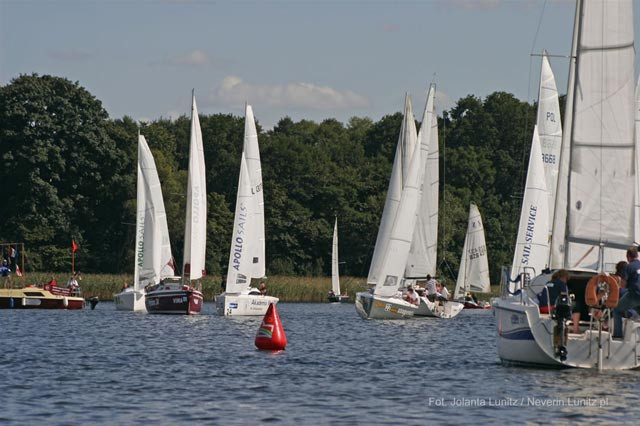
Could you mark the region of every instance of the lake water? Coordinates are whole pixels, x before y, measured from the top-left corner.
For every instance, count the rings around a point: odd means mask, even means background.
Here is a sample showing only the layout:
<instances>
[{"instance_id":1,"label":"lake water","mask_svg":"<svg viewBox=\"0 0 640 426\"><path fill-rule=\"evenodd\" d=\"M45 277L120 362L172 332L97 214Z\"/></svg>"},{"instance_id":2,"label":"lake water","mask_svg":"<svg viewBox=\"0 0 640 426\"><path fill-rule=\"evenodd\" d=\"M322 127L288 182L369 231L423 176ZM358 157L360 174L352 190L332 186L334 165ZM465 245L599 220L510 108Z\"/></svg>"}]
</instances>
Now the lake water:
<instances>
[{"instance_id":1,"label":"lake water","mask_svg":"<svg viewBox=\"0 0 640 426\"><path fill-rule=\"evenodd\" d=\"M285 352L274 353L256 350L253 341L262 318L233 319L216 316L212 303L206 303L201 316L163 316L115 311L113 303L100 303L95 311L0 311L0 367L0 424L112 424L145 423L172 424L188 422L231 425L260 424L434 424L542 422L566 423L633 422L640 418L640 371L598 373L590 370L546 370L501 366L496 352L494 322L491 311L464 311L452 320L422 319L402 321L363 321L358 317L352 304L278 304L278 309L289 343Z\"/></svg>"}]
</instances>

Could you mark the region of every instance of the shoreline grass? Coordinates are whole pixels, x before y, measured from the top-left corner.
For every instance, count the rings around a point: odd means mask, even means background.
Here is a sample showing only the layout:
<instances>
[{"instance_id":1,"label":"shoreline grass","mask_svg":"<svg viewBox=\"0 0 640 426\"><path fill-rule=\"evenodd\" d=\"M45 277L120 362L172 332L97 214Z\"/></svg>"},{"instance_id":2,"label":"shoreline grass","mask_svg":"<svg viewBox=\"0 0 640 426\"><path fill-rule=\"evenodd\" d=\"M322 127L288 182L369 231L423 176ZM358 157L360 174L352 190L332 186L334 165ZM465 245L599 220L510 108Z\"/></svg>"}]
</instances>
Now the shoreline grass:
<instances>
[{"instance_id":1,"label":"shoreline grass","mask_svg":"<svg viewBox=\"0 0 640 426\"><path fill-rule=\"evenodd\" d=\"M298 276L272 276L265 280L268 290L268 294L277 297L283 302L310 303L319 303L326 302L328 292L331 288L331 277L327 276L316 277ZM102 301L113 300L113 295L120 291L124 283L131 283L134 275L128 274L83 274L79 282L84 299L96 296ZM30 273L22 277L12 276L11 278L14 288L23 287L29 284L41 285L49 281L52 275L56 278L58 285L64 286L71 274L55 273ZM340 282L342 293L350 295L349 302L353 303L356 292L367 290L365 277L341 277ZM201 280L203 294L206 301L212 301L216 295L222 292L220 276L206 276ZM492 294L478 294L478 299L487 300L498 295L499 286L492 286ZM253 286L258 287L259 280L253 280Z\"/></svg>"}]
</instances>

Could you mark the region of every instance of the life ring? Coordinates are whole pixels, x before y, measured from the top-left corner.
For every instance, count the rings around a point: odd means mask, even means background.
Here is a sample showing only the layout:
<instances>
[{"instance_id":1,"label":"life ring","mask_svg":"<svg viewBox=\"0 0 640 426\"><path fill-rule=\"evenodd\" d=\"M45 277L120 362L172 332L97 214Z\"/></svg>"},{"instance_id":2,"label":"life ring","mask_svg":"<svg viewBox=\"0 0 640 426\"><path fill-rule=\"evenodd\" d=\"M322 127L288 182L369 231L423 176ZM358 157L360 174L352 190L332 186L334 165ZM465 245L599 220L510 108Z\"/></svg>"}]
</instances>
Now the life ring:
<instances>
[{"instance_id":1,"label":"life ring","mask_svg":"<svg viewBox=\"0 0 640 426\"><path fill-rule=\"evenodd\" d=\"M617 306L619 298L619 286L616 280L613 276L606 274L598 274L590 279L587 284L585 294L585 300L588 306L593 307L601 307L601 300L602 296L599 297L598 292L600 286L601 292L603 288L602 284L604 284L604 290L606 294L605 306L609 308L613 308Z\"/></svg>"}]
</instances>

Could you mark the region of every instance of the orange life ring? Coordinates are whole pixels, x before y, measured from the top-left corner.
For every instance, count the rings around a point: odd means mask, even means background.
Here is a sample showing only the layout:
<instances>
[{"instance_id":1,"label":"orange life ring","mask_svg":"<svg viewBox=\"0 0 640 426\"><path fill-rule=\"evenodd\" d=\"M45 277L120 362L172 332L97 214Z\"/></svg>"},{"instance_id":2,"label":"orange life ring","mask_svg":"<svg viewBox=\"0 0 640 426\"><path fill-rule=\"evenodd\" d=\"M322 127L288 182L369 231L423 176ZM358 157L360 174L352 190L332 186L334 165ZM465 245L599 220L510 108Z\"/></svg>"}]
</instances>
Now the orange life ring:
<instances>
[{"instance_id":1,"label":"orange life ring","mask_svg":"<svg viewBox=\"0 0 640 426\"><path fill-rule=\"evenodd\" d=\"M598 296L598 288L600 284L605 284L604 288L607 296L605 302L605 306L609 308L613 308L617 306L619 298L619 286L616 280L613 276L606 274L598 274L590 279L587 284L585 294L585 300L588 306L593 307L601 307L601 299L602 295Z\"/></svg>"}]
</instances>

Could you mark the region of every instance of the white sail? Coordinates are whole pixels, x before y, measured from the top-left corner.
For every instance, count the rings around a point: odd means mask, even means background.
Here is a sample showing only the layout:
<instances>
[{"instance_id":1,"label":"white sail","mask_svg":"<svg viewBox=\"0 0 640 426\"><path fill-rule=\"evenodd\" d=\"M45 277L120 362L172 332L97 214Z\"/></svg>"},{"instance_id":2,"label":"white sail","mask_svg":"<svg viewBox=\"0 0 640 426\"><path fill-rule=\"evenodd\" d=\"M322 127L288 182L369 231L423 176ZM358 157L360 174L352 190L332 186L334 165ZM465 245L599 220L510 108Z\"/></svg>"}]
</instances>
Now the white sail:
<instances>
[{"instance_id":1,"label":"white sail","mask_svg":"<svg viewBox=\"0 0 640 426\"><path fill-rule=\"evenodd\" d=\"M562 141L562 129L558 93L553 72L550 65L546 51L543 53L540 80L538 108L536 121L540 140L541 153L544 166L544 174L548 199L548 218L547 222L551 233L551 225L553 221L555 198L560 160L560 152ZM544 264L548 264L545 260Z\"/></svg>"},{"instance_id":2,"label":"white sail","mask_svg":"<svg viewBox=\"0 0 640 426\"><path fill-rule=\"evenodd\" d=\"M636 86L635 119L635 147L636 161L635 165L636 169L636 178L640 179L640 173L638 172L640 165L640 75ZM640 242L640 180L636 181L635 202L635 226L634 239L635 243Z\"/></svg>"},{"instance_id":3,"label":"white sail","mask_svg":"<svg viewBox=\"0 0 640 426\"><path fill-rule=\"evenodd\" d=\"M245 156L249 175L251 182L251 191L254 196L254 200L256 207L253 212L254 218L251 223L254 228L253 234L257 237L251 247L252 267L251 276L255 278L265 277L266 273L264 208L263 188L260 156L257 132L252 108L248 103L245 107L245 123L243 152Z\"/></svg>"},{"instance_id":4,"label":"white sail","mask_svg":"<svg viewBox=\"0 0 640 426\"><path fill-rule=\"evenodd\" d=\"M134 290L142 290L146 284L156 284L163 278L174 275L172 256L165 209L157 169L151 152L144 137L139 134L138 139L137 206L134 281Z\"/></svg>"},{"instance_id":5,"label":"white sail","mask_svg":"<svg viewBox=\"0 0 640 426\"><path fill-rule=\"evenodd\" d=\"M407 177L389 239L383 258L381 276L385 278L377 282L374 292L377 296L389 297L395 295L401 284L413 235L413 231L416 220L416 211L419 201L419 178L421 163L420 146L416 144L410 165L407 173Z\"/></svg>"},{"instance_id":6,"label":"white sail","mask_svg":"<svg viewBox=\"0 0 640 426\"><path fill-rule=\"evenodd\" d=\"M406 184L408 177L408 172L412 158L417 142L417 134L415 122L415 118L413 113L410 94L406 94L405 99L405 107L403 121L401 128L400 140L402 145L402 181L403 189Z\"/></svg>"},{"instance_id":7,"label":"white sail","mask_svg":"<svg viewBox=\"0 0 640 426\"><path fill-rule=\"evenodd\" d=\"M205 268L206 234L207 208L206 189L206 175L202 136L195 97L192 96L192 112L190 142L186 211L183 271L189 270L189 279L194 280L202 278Z\"/></svg>"},{"instance_id":8,"label":"white sail","mask_svg":"<svg viewBox=\"0 0 640 426\"><path fill-rule=\"evenodd\" d=\"M251 183L246 160L244 154L242 154L234 221L230 252L226 285L226 293L239 293L249 287L251 282L252 274L254 268L251 250L252 242L256 240L255 233L255 227L252 222L256 219L253 211L257 205L254 200L251 190Z\"/></svg>"},{"instance_id":9,"label":"white sail","mask_svg":"<svg viewBox=\"0 0 640 426\"><path fill-rule=\"evenodd\" d=\"M605 2L601 0L580 3L580 26L574 35L577 60L572 64L565 125L569 131L564 131L560 179L554 219L552 264L557 264L558 252L562 252L562 267L601 270L605 265L624 258L624 249L633 243L636 230L634 201L636 190L634 123L634 54L633 9L631 1ZM569 181L563 181L565 171Z\"/></svg>"},{"instance_id":10,"label":"white sail","mask_svg":"<svg viewBox=\"0 0 640 426\"><path fill-rule=\"evenodd\" d=\"M332 251L332 290L335 295L340 295L339 269L338 258L338 244L337 221L337 217L334 226L333 236Z\"/></svg>"},{"instance_id":11,"label":"white sail","mask_svg":"<svg viewBox=\"0 0 640 426\"><path fill-rule=\"evenodd\" d=\"M468 225L454 295L456 299L468 291L490 293L490 281L487 255L484 231L481 217L477 206L473 203L471 203L469 212Z\"/></svg>"},{"instance_id":12,"label":"white sail","mask_svg":"<svg viewBox=\"0 0 640 426\"><path fill-rule=\"evenodd\" d=\"M417 212L417 218L410 250L405 271L405 277L424 277L428 274L435 275L437 250L438 220L439 168L439 155L437 125L437 119L434 102L435 96L435 85L432 84L429 89L421 126L418 135L418 141L422 158L422 167L420 173L420 200Z\"/></svg>"},{"instance_id":13,"label":"white sail","mask_svg":"<svg viewBox=\"0 0 640 426\"><path fill-rule=\"evenodd\" d=\"M526 183L523 200L511 272L511 276L515 277L521 273L525 267L534 268L536 274L540 273L547 265L549 254L548 234L549 226L548 205L549 201L545 180L545 174L537 126L534 126Z\"/></svg>"},{"instance_id":14,"label":"white sail","mask_svg":"<svg viewBox=\"0 0 640 426\"><path fill-rule=\"evenodd\" d=\"M417 146L417 136L415 130L415 121L412 111L410 97L407 95L405 99L405 111L394 159L393 165L385 202L369 271L367 282L370 284L377 284L379 281L384 256L393 224L396 216L402 193L404 182L403 175L407 173L407 169L403 171L403 164L406 163L405 158L406 146ZM412 140L406 141L407 137ZM410 129L413 125L413 131Z\"/></svg>"}]
</instances>

